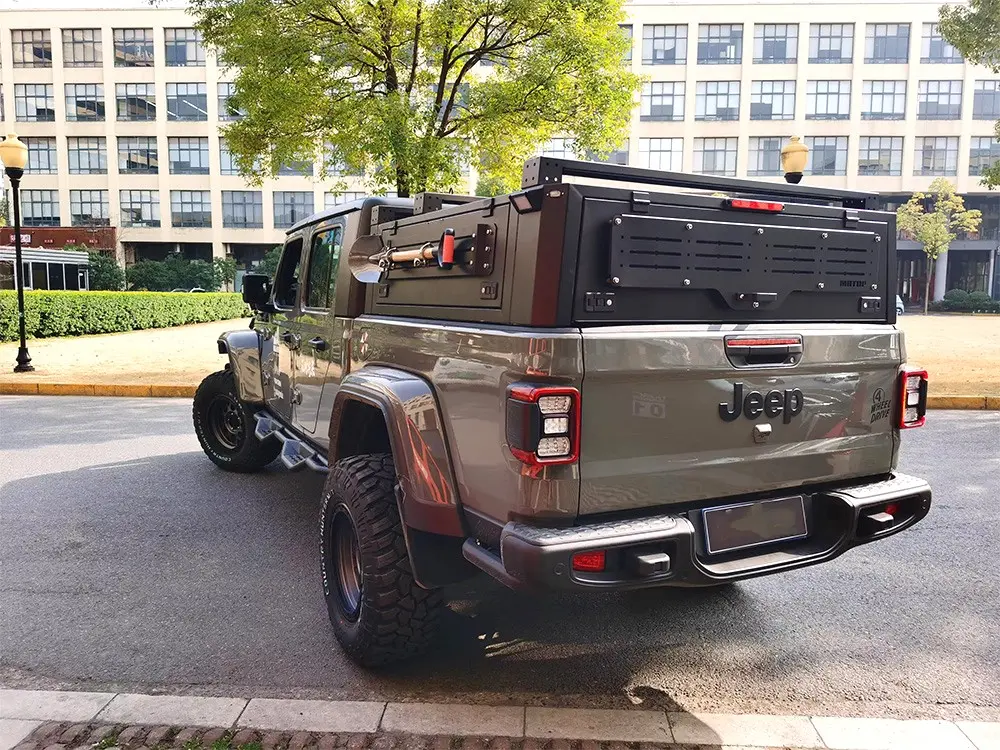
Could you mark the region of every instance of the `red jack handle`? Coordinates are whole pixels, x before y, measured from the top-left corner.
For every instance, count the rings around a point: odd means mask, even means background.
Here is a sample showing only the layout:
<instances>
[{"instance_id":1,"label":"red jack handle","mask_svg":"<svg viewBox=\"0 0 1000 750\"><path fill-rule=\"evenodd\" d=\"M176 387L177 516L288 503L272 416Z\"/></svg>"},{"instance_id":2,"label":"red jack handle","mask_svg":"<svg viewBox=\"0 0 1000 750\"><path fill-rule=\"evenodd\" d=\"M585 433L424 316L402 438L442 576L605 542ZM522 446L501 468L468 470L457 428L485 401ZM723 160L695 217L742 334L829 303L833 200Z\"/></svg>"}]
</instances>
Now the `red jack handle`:
<instances>
[{"instance_id":1,"label":"red jack handle","mask_svg":"<svg viewBox=\"0 0 1000 750\"><path fill-rule=\"evenodd\" d=\"M440 247L438 255L438 262L440 267L447 270L452 268L454 262L455 250L455 231L450 228L444 230L440 243Z\"/></svg>"}]
</instances>

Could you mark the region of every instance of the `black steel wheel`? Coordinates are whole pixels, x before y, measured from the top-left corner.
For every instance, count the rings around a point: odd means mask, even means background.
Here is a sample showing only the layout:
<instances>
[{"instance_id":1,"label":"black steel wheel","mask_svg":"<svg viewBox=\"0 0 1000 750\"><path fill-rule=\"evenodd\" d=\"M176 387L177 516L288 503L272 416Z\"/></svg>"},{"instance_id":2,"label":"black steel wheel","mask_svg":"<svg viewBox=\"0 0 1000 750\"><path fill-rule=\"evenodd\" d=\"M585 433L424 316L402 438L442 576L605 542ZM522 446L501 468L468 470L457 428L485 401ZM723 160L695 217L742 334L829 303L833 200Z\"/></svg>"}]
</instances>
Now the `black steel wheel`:
<instances>
[{"instance_id":1,"label":"black steel wheel","mask_svg":"<svg viewBox=\"0 0 1000 750\"><path fill-rule=\"evenodd\" d=\"M254 434L256 425L253 409L239 400L234 375L229 369L207 376L195 393L192 412L195 431L203 450L214 463L224 469L236 472L253 472L263 468L277 457L281 449L280 443L273 439L261 442Z\"/></svg>"},{"instance_id":2,"label":"black steel wheel","mask_svg":"<svg viewBox=\"0 0 1000 750\"><path fill-rule=\"evenodd\" d=\"M320 522L322 579L329 617L339 643L349 657L362 666L375 667L409 658L426 650L432 642L442 604L440 591L421 588L414 580L394 490L396 476L391 454L371 454L344 458L331 468L324 491Z\"/></svg>"}]
</instances>

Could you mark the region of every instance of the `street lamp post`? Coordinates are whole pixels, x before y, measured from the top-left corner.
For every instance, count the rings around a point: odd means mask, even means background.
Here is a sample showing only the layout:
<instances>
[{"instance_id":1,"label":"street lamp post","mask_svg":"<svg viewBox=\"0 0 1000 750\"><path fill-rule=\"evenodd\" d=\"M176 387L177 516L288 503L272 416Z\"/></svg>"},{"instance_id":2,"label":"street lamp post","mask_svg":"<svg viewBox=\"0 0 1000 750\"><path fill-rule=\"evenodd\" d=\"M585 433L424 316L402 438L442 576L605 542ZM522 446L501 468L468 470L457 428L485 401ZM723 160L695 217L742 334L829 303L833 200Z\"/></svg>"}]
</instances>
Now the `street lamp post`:
<instances>
[{"instance_id":1,"label":"street lamp post","mask_svg":"<svg viewBox=\"0 0 1000 750\"><path fill-rule=\"evenodd\" d=\"M21 239L21 225L19 191L19 185L27 160L27 147L17 138L16 134L9 134L0 144L0 159L11 182L12 190L13 218L15 253L15 274L17 294L20 343L14 369L16 373L33 371L34 367L30 364L31 360L26 344L24 301L24 286Z\"/></svg>"},{"instance_id":2,"label":"street lamp post","mask_svg":"<svg viewBox=\"0 0 1000 750\"><path fill-rule=\"evenodd\" d=\"M801 180L807 163L808 147L800 141L799 136L791 136L788 143L781 149L781 162L785 180L791 184L798 184Z\"/></svg>"}]
</instances>

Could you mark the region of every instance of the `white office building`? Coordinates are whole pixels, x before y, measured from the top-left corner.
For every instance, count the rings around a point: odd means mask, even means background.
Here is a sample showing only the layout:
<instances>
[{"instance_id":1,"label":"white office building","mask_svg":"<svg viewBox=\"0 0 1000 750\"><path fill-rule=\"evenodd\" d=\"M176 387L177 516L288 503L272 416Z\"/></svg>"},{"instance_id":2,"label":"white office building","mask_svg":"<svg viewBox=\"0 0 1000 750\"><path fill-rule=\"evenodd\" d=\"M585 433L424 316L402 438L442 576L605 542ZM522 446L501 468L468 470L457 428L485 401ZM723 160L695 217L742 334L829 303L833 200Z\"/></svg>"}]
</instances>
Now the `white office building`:
<instances>
[{"instance_id":1,"label":"white office building","mask_svg":"<svg viewBox=\"0 0 1000 750\"><path fill-rule=\"evenodd\" d=\"M878 191L891 209L941 175L956 183L968 206L984 211L983 227L976 235L960 238L934 268L936 297L953 287L988 290L1000 299L1000 194L980 187L979 173L1000 157L992 126L1000 116L1000 76L968 63L939 36L936 24L938 2L647 2L631 2L622 29L632 37L631 66L647 80L637 98L628 141L610 159L642 167L780 180L779 150L790 135L801 135L811 151L805 181L810 184ZM24 223L29 226L107 224L118 227L120 251L126 259L161 256L177 248L190 258L230 255L247 265L281 240L285 228L312 211L351 199L365 189L363 178L347 177L347 192L334 192L315 164L290 164L260 187L249 187L236 171L219 131L236 113L227 103L232 81L206 50L183 7L154 7L136 2L127 12L111 8L66 12L89 3L23 1L0 13L0 118L4 132L16 131L29 145L30 159L22 196ZM927 265L916 243L900 241L899 290L910 304L921 299ZM572 143L556 138L544 153L571 155Z\"/></svg>"}]
</instances>

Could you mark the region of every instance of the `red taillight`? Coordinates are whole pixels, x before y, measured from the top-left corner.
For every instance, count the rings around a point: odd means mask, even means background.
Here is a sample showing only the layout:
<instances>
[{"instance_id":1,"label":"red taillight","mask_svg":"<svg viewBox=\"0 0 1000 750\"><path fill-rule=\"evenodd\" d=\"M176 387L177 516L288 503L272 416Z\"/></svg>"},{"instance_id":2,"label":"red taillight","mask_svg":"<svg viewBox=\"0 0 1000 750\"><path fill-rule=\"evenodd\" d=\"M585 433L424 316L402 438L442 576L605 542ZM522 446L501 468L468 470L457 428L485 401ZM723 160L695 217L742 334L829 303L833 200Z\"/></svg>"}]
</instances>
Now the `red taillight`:
<instances>
[{"instance_id":1,"label":"red taillight","mask_svg":"<svg viewBox=\"0 0 1000 750\"><path fill-rule=\"evenodd\" d=\"M894 517L898 514L899 510L899 505L895 503L889 503L884 507L884 512Z\"/></svg>"},{"instance_id":2,"label":"red taillight","mask_svg":"<svg viewBox=\"0 0 1000 750\"><path fill-rule=\"evenodd\" d=\"M572 567L574 571L585 572L604 572L606 560L605 550L591 552L583 552L574 554L572 558Z\"/></svg>"},{"instance_id":3,"label":"red taillight","mask_svg":"<svg viewBox=\"0 0 1000 750\"><path fill-rule=\"evenodd\" d=\"M580 434L580 394L577 389L568 387L549 387L515 384L508 391L506 423L506 440L511 453L521 462L531 466L567 464L576 462L579 456Z\"/></svg>"},{"instance_id":4,"label":"red taillight","mask_svg":"<svg viewBox=\"0 0 1000 750\"><path fill-rule=\"evenodd\" d=\"M928 385L928 373L923 370L904 369L901 373L898 386L899 396L899 424L900 429L916 428L924 425L926 412Z\"/></svg>"},{"instance_id":5,"label":"red taillight","mask_svg":"<svg viewBox=\"0 0 1000 750\"><path fill-rule=\"evenodd\" d=\"M731 208L743 210L759 211L764 212L783 212L784 204L777 202L742 199L727 199L727 205Z\"/></svg>"}]
</instances>

